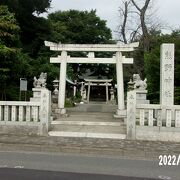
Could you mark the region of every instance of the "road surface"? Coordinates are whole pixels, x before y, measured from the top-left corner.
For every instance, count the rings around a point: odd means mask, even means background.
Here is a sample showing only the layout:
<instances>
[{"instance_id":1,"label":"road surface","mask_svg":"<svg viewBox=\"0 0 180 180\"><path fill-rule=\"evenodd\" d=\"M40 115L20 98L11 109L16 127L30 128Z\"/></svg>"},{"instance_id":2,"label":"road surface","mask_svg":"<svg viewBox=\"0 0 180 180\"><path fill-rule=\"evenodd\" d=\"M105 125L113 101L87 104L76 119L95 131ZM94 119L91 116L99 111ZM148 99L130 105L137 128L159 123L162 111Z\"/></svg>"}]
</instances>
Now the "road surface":
<instances>
[{"instance_id":1,"label":"road surface","mask_svg":"<svg viewBox=\"0 0 180 180\"><path fill-rule=\"evenodd\" d=\"M28 180L28 177L34 180L35 178L52 180L50 179L64 179L68 180L73 179L89 179L98 180L102 179L104 180L108 179L111 180L122 179L126 180L130 179L135 180L135 179L140 180L141 178L145 179L149 178L156 179L165 179L180 180L180 166L159 166L158 159L154 161L138 160L130 159L126 159L118 157L92 156L54 153L43 153L21 152L0 152L0 179L6 180L15 179L19 180L24 179ZM42 178L44 177L50 177L48 178ZM129 178L131 177L137 177L135 178Z\"/></svg>"}]
</instances>

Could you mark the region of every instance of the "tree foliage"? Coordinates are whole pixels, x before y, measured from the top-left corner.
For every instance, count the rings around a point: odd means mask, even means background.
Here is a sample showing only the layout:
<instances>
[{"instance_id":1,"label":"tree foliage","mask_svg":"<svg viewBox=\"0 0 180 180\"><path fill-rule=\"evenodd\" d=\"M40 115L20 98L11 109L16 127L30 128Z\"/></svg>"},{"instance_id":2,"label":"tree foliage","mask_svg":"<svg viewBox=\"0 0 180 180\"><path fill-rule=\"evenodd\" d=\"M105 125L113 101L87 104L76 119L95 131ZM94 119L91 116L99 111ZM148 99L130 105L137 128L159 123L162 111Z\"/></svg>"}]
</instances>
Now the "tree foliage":
<instances>
[{"instance_id":1,"label":"tree foliage","mask_svg":"<svg viewBox=\"0 0 180 180\"><path fill-rule=\"evenodd\" d=\"M12 60L12 59L18 50L19 44L19 31L20 29L14 16L14 14L9 12L7 6L0 6L0 69L2 72L9 71L9 66L13 63Z\"/></svg>"},{"instance_id":2,"label":"tree foliage","mask_svg":"<svg viewBox=\"0 0 180 180\"><path fill-rule=\"evenodd\" d=\"M95 44L112 43L111 37L112 39L111 31L106 25L106 21L102 20L96 15L96 11L92 10L88 12L89 11L86 11L68 10L70 11L58 11L54 13L52 13L48 15L48 19L52 28L52 34L50 40L54 42L81 44ZM76 64L72 64L68 65L68 73L70 77L74 79L78 78L78 75L86 69L90 69L95 72L98 68L99 73L104 71L102 70L106 68L106 67L101 65L97 66L91 65L81 65L81 72L78 71L80 65ZM72 56L85 56L88 54L80 53L76 53L78 52L74 53L71 53ZM102 54L97 54L103 56L104 54L100 53Z\"/></svg>"},{"instance_id":3,"label":"tree foliage","mask_svg":"<svg viewBox=\"0 0 180 180\"><path fill-rule=\"evenodd\" d=\"M7 58L11 55L12 55L16 52L17 48L19 45L19 31L20 29L14 16L14 14L9 12L7 6L0 6L0 50L1 64L3 60L4 62L6 57Z\"/></svg>"},{"instance_id":4,"label":"tree foliage","mask_svg":"<svg viewBox=\"0 0 180 180\"><path fill-rule=\"evenodd\" d=\"M32 68L29 64L30 60L29 56L21 52L21 44L19 36L20 28L17 23L17 21L14 14L9 12L8 7L6 6L0 6L0 85L1 83L0 90L0 99L10 99L8 100L18 99L18 95L19 89L18 90L19 82L19 78L22 77L27 77L32 76Z\"/></svg>"},{"instance_id":5,"label":"tree foliage","mask_svg":"<svg viewBox=\"0 0 180 180\"><path fill-rule=\"evenodd\" d=\"M175 45L175 82L174 80L175 86L175 102L176 104L180 104L180 84L179 86L180 78L180 31L175 31L171 33L173 34L168 34L164 35L157 32L152 35L151 38L151 51L145 54L145 67L144 65L145 70L145 74L147 78L148 82L149 97L153 100L151 101L156 103L159 102L160 81L160 47L162 43L174 43Z\"/></svg>"},{"instance_id":6,"label":"tree foliage","mask_svg":"<svg viewBox=\"0 0 180 180\"><path fill-rule=\"evenodd\" d=\"M14 16L14 14L9 12L7 6L0 6L0 80L1 88L0 86L1 95L4 96L5 96L5 92L6 82L9 78L12 71L12 67L14 63L13 60L14 56L15 57L18 50L19 40L19 31L20 29Z\"/></svg>"},{"instance_id":7,"label":"tree foliage","mask_svg":"<svg viewBox=\"0 0 180 180\"><path fill-rule=\"evenodd\" d=\"M58 11L54 13L49 14L48 19L50 22L53 29L52 38L55 42L68 43L90 44L101 43L106 43L112 38L111 34L111 30L106 26L106 21L102 20L96 15L96 11L92 10L90 12L86 11L68 10L70 11Z\"/></svg>"},{"instance_id":8,"label":"tree foliage","mask_svg":"<svg viewBox=\"0 0 180 180\"><path fill-rule=\"evenodd\" d=\"M48 39L48 36L50 36L50 27L48 21L44 18L38 16L41 12L46 12L50 6L51 0L1 0L0 5L7 5L9 10L4 19L5 19L5 28L0 28L1 35L6 33L6 37L0 38L0 42L4 43L0 43L1 55L4 54L5 58L1 58L1 62L0 67L3 67L3 73L1 73L1 84L0 88L1 94L1 99L18 99L19 91L19 77L26 77L30 84L29 89L33 88L32 87L32 80L34 75L38 76L40 72L38 70L36 64L38 64L38 55L40 51L44 45L44 40ZM7 30L8 25L12 21L11 27ZM1 14L1 25L4 25L2 20L3 16Z\"/></svg>"},{"instance_id":9,"label":"tree foliage","mask_svg":"<svg viewBox=\"0 0 180 180\"><path fill-rule=\"evenodd\" d=\"M47 12L48 8L50 8L50 6L51 0L1 0L1 4L6 5L9 7L10 11L12 11L16 13L18 17L19 16L22 15L26 16L30 16L34 13L41 14L39 13Z\"/></svg>"},{"instance_id":10,"label":"tree foliage","mask_svg":"<svg viewBox=\"0 0 180 180\"><path fill-rule=\"evenodd\" d=\"M17 20L21 29L20 35L22 44L23 44L23 50L27 53L32 57L36 57L38 53L39 50L43 44L43 41L47 38L50 33L50 28L48 22L45 18L39 17L37 16L40 14L47 11L50 7L51 0L1 0L0 4L7 5L10 11L10 12L14 13Z\"/></svg>"}]
</instances>

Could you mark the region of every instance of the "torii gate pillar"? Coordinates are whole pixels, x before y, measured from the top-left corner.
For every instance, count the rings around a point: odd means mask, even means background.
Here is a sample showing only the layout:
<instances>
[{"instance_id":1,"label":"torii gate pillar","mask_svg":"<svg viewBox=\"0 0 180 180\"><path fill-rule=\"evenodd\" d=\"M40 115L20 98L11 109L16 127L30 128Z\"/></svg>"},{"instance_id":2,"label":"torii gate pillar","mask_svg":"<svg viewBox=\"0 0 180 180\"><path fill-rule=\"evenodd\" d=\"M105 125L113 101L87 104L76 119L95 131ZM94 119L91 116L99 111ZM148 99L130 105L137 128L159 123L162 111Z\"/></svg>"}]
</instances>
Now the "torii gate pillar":
<instances>
[{"instance_id":1,"label":"torii gate pillar","mask_svg":"<svg viewBox=\"0 0 180 180\"><path fill-rule=\"evenodd\" d=\"M66 83L66 77L67 61L67 53L66 51L62 51L61 53L61 57L63 60L60 64L60 75L59 88L58 103L58 107L60 111L60 114L66 114L66 109L64 108L65 100Z\"/></svg>"},{"instance_id":2,"label":"torii gate pillar","mask_svg":"<svg viewBox=\"0 0 180 180\"><path fill-rule=\"evenodd\" d=\"M118 108L115 115L113 116L116 117L125 117L126 115L125 107L124 102L124 89L123 72L123 60L122 53L120 52L116 52L116 69L117 85L117 94Z\"/></svg>"}]
</instances>

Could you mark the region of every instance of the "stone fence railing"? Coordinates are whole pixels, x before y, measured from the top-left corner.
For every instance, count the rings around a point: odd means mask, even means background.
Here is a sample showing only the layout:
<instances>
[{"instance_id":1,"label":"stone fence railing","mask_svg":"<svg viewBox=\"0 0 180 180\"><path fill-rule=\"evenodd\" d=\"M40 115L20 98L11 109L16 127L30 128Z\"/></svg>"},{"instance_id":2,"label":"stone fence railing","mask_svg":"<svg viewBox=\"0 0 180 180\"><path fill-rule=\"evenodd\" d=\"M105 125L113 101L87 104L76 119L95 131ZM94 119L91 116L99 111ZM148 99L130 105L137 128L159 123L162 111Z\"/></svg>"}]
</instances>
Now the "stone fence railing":
<instances>
[{"instance_id":1,"label":"stone fence railing","mask_svg":"<svg viewBox=\"0 0 180 180\"><path fill-rule=\"evenodd\" d=\"M136 92L134 91L130 91L129 93L128 91L127 102L127 137L130 139L154 140L171 141L180 141L180 106L178 105L174 105L170 107L168 105L166 106L162 106L158 104L137 104L136 101Z\"/></svg>"},{"instance_id":2,"label":"stone fence railing","mask_svg":"<svg viewBox=\"0 0 180 180\"><path fill-rule=\"evenodd\" d=\"M39 102L21 102L15 101L17 102L9 101L0 101L0 122L1 124L20 123L28 123L28 122L32 123L36 123L40 122L40 107L41 103Z\"/></svg>"},{"instance_id":3,"label":"stone fence railing","mask_svg":"<svg viewBox=\"0 0 180 180\"><path fill-rule=\"evenodd\" d=\"M50 118L51 112L51 105L50 92L45 89L41 91L41 95L39 101L30 102L18 101L0 101L0 133L30 134L46 134L48 131L50 123L51 117Z\"/></svg>"},{"instance_id":4,"label":"stone fence railing","mask_svg":"<svg viewBox=\"0 0 180 180\"><path fill-rule=\"evenodd\" d=\"M151 104L137 104L136 107L137 111L139 111L139 125L142 126L147 126L170 127L176 127L180 128L180 106L176 105L169 107L167 106L161 107L161 105Z\"/></svg>"}]
</instances>

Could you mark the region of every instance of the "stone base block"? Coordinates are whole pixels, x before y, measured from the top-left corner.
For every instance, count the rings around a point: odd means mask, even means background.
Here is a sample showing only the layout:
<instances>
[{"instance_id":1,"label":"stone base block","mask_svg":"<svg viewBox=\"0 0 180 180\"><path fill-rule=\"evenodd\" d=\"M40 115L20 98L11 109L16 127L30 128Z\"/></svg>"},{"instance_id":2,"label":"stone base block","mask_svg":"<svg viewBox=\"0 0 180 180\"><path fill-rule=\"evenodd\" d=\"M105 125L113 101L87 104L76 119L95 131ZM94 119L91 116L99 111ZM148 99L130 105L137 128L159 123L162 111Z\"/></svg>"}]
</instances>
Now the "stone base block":
<instances>
[{"instance_id":1,"label":"stone base block","mask_svg":"<svg viewBox=\"0 0 180 180\"><path fill-rule=\"evenodd\" d=\"M34 98L30 98L30 102L40 102L40 98L36 97L32 97Z\"/></svg>"},{"instance_id":2,"label":"stone base block","mask_svg":"<svg viewBox=\"0 0 180 180\"><path fill-rule=\"evenodd\" d=\"M58 108L54 110L55 113L62 117L68 117L68 115L65 108L60 109L62 108Z\"/></svg>"},{"instance_id":3,"label":"stone base block","mask_svg":"<svg viewBox=\"0 0 180 180\"><path fill-rule=\"evenodd\" d=\"M176 142L180 142L180 132L179 128L171 127L157 127L141 126L136 126L136 139L139 140L157 141L167 141Z\"/></svg>"},{"instance_id":4,"label":"stone base block","mask_svg":"<svg viewBox=\"0 0 180 180\"><path fill-rule=\"evenodd\" d=\"M138 104L150 104L150 101L145 99L137 99L136 102Z\"/></svg>"},{"instance_id":5,"label":"stone base block","mask_svg":"<svg viewBox=\"0 0 180 180\"><path fill-rule=\"evenodd\" d=\"M41 125L19 125L21 124L14 125L16 124L12 125L6 125L8 124L2 125L0 123L0 134L8 134L23 135L48 135L48 132L46 127L41 127Z\"/></svg>"},{"instance_id":6,"label":"stone base block","mask_svg":"<svg viewBox=\"0 0 180 180\"><path fill-rule=\"evenodd\" d=\"M56 95L52 95L52 102L56 104L58 104L58 96Z\"/></svg>"},{"instance_id":7,"label":"stone base block","mask_svg":"<svg viewBox=\"0 0 180 180\"><path fill-rule=\"evenodd\" d=\"M139 104L150 104L150 102L151 101L147 100L147 90L136 90L136 103Z\"/></svg>"},{"instance_id":8,"label":"stone base block","mask_svg":"<svg viewBox=\"0 0 180 180\"><path fill-rule=\"evenodd\" d=\"M116 114L114 114L114 118L125 118L127 116L127 112L128 111L124 110L117 109Z\"/></svg>"}]
</instances>

